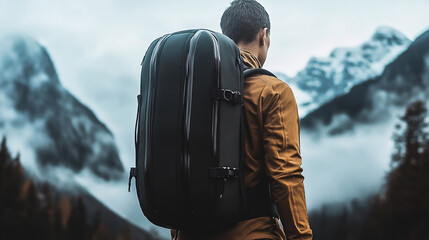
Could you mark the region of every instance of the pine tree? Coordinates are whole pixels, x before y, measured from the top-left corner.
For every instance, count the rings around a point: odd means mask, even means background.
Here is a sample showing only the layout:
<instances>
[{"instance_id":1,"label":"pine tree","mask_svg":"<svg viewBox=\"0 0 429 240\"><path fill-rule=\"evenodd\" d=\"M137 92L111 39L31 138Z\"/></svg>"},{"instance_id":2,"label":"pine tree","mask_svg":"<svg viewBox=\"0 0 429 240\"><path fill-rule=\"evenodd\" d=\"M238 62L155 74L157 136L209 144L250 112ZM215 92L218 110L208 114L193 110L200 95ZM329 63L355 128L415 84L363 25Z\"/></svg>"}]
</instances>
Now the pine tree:
<instances>
[{"instance_id":1,"label":"pine tree","mask_svg":"<svg viewBox=\"0 0 429 240\"><path fill-rule=\"evenodd\" d=\"M52 240L57 239L55 236L55 228L54 221L55 217L54 214L55 208L54 206L49 184L45 182L42 187L43 205L41 209L40 217L41 221L41 229L43 230L44 234L44 235L43 239L48 240Z\"/></svg>"},{"instance_id":2,"label":"pine tree","mask_svg":"<svg viewBox=\"0 0 429 240\"><path fill-rule=\"evenodd\" d=\"M129 227L127 226L128 227L124 227L126 228L122 230L120 234L116 237L116 240L133 240L134 238L132 233Z\"/></svg>"},{"instance_id":3,"label":"pine tree","mask_svg":"<svg viewBox=\"0 0 429 240\"><path fill-rule=\"evenodd\" d=\"M426 229L427 221L429 217L429 207L427 203L429 196L428 178L429 172L427 167L429 159L424 156L425 149L429 144L426 118L427 114L427 110L425 104L420 100L409 105L403 117L401 117L404 127L397 127L397 131L394 135L395 147L396 149L392 157L392 169L387 178L386 189L385 195L378 210L379 214L379 218L375 225L382 229L383 239L428 239L429 233Z\"/></svg>"},{"instance_id":4,"label":"pine tree","mask_svg":"<svg viewBox=\"0 0 429 240\"><path fill-rule=\"evenodd\" d=\"M89 238L88 229L89 231L89 225L87 222L86 210L85 205L82 198L79 197L77 200L72 203L72 209L69 220L68 219L67 230L67 239L72 240L77 239L84 240Z\"/></svg>"},{"instance_id":5,"label":"pine tree","mask_svg":"<svg viewBox=\"0 0 429 240\"><path fill-rule=\"evenodd\" d=\"M6 139L4 136L3 138L0 145L0 184L1 184L5 181L3 180L4 176L4 169L7 163L10 159L11 157L9 152L6 146Z\"/></svg>"},{"instance_id":6,"label":"pine tree","mask_svg":"<svg viewBox=\"0 0 429 240\"><path fill-rule=\"evenodd\" d=\"M425 119L427 115L427 109L424 102L420 101L416 101L408 106L405 115L401 119L403 122L403 124L396 124L397 131L394 135L395 147L395 152L392 157L392 164L412 164L421 166L423 159L421 159L424 149L428 140L428 134L427 130L428 124ZM406 129L402 130L404 123Z\"/></svg>"},{"instance_id":7,"label":"pine tree","mask_svg":"<svg viewBox=\"0 0 429 240\"><path fill-rule=\"evenodd\" d=\"M74 199L64 196L59 201L53 199L49 183L44 183L40 190L31 179L25 176L24 171L20 163L20 157L19 153L14 159L11 155L7 147L6 138L3 138L0 145L0 239L9 239L22 240L26 239L61 240L77 240L98 239L107 240L114 239L111 232L102 224L101 218L98 214L94 224L89 224L85 203L81 197ZM132 235L128 228L125 231L118 235L119 239L127 240L132 239Z\"/></svg>"},{"instance_id":8,"label":"pine tree","mask_svg":"<svg viewBox=\"0 0 429 240\"><path fill-rule=\"evenodd\" d=\"M94 233L93 234L92 233L91 240L110 240L112 239L111 235L107 230L103 224L100 224Z\"/></svg>"},{"instance_id":9,"label":"pine tree","mask_svg":"<svg viewBox=\"0 0 429 240\"><path fill-rule=\"evenodd\" d=\"M23 171L19 161L19 155L13 159L7 147L7 143L6 138L3 138L0 147L0 217L0 239L9 239L16 238L15 233L25 218L25 216L22 210L24 205L22 199L20 197L23 180L24 180Z\"/></svg>"}]
</instances>

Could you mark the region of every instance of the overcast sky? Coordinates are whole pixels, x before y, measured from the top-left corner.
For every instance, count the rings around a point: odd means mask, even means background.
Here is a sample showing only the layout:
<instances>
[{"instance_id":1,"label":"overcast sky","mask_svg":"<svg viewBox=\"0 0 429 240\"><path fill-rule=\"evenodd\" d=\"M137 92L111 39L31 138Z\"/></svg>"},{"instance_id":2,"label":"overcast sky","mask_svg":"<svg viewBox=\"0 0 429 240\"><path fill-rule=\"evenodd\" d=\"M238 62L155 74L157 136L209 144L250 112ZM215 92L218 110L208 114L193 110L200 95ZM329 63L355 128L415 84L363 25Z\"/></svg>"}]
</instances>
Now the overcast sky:
<instances>
[{"instance_id":1,"label":"overcast sky","mask_svg":"<svg viewBox=\"0 0 429 240\"><path fill-rule=\"evenodd\" d=\"M16 32L32 36L43 44L49 52L54 62L62 84L96 113L98 117L112 129L119 146L121 156L126 168L134 164L133 131L135 117L136 99L139 89L140 62L150 42L163 34L189 28L206 28L220 31L219 21L223 11L228 7L230 0L205 1L199 0L182 1L164 0L155 1L141 0L76 0L72 1L58 0L0 0L0 34ZM323 0L260 0L270 15L272 24L271 39L271 46L265 67L274 71L281 71L291 76L304 67L310 56L327 56L333 48L358 45L369 39L378 26L391 26L402 32L412 40L429 27L428 8L429 0Z\"/></svg>"}]
</instances>

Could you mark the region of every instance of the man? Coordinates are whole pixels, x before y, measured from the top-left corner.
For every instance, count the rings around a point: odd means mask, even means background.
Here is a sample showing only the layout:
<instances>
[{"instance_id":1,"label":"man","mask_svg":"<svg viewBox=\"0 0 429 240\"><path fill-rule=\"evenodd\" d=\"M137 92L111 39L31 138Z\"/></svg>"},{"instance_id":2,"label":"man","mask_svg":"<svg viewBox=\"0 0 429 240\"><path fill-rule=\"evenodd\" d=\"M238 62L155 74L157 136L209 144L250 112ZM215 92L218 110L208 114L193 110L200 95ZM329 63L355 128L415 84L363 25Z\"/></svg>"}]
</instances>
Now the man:
<instances>
[{"instance_id":1,"label":"man","mask_svg":"<svg viewBox=\"0 0 429 240\"><path fill-rule=\"evenodd\" d=\"M263 75L257 75L244 80L244 101L246 122L245 137L245 158L244 179L246 188L253 188L267 176L271 184L271 191L283 226L282 230L277 219L273 220L269 217L260 217L240 222L228 230L203 238L217 240L248 240L265 239L286 240L306 240L312 239L312 232L309 226L306 206L301 163L299 131L299 120L295 98L289 86L282 81L274 77ZM223 14L220 25L224 34L233 39L240 49L245 65L250 68L261 68L265 62L270 44L270 23L269 16L264 7L254 0L235 0ZM185 232L172 231L172 238L180 240L191 239Z\"/></svg>"}]
</instances>

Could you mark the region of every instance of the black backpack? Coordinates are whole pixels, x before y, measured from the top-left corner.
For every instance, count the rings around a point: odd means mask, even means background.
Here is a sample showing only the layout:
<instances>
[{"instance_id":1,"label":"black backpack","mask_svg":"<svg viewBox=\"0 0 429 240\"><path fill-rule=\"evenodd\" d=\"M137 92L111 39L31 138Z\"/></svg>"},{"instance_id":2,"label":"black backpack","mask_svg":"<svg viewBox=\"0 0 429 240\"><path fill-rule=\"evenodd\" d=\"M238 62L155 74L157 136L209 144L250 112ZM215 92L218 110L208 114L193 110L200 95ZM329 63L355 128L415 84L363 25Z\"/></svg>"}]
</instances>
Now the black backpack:
<instances>
[{"instance_id":1,"label":"black backpack","mask_svg":"<svg viewBox=\"0 0 429 240\"><path fill-rule=\"evenodd\" d=\"M135 176L138 197L144 214L154 225L191 232L202 232L222 230L240 221L262 216L277 216L275 206L270 196L268 181L263 181L257 188L245 189L240 169L243 163L244 134L242 134L244 121L243 106L243 78L253 74L273 74L263 69L249 69L244 72L243 60L235 43L225 35L207 30L188 30L169 34L155 40L149 47L142 62L140 95L138 95L138 109L135 132L136 168L131 168L129 182Z\"/></svg>"}]
</instances>

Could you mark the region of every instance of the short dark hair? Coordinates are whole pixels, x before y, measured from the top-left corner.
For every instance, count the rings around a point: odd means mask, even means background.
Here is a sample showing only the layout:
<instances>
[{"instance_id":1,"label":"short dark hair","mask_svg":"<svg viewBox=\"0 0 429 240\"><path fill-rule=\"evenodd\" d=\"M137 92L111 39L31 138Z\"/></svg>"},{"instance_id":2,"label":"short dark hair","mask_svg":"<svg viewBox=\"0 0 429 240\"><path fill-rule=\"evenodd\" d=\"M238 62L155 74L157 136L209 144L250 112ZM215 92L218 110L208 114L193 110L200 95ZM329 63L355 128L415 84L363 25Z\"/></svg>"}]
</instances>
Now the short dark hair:
<instances>
[{"instance_id":1,"label":"short dark hair","mask_svg":"<svg viewBox=\"0 0 429 240\"><path fill-rule=\"evenodd\" d=\"M270 29L270 22L269 15L261 4L254 0L234 0L231 4L225 11L222 16L220 25L223 33L230 38L236 43L243 41L246 43L252 42L255 38L257 34L261 29L268 28L268 32Z\"/></svg>"}]
</instances>

